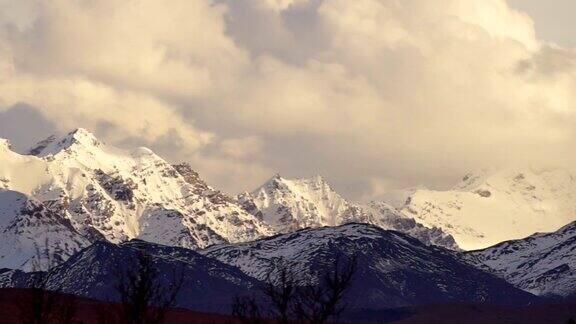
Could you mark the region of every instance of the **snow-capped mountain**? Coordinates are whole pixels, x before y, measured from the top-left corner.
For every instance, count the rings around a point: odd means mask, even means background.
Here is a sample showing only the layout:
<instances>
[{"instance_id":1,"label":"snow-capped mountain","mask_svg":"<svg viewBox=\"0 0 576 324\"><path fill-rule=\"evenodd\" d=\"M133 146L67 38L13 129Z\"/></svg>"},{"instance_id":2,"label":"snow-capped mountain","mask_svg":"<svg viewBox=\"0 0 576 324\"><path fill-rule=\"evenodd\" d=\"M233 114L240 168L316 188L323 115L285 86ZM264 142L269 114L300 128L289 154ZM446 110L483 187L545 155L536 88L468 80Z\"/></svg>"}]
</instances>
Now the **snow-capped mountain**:
<instances>
[{"instance_id":1,"label":"snow-capped mountain","mask_svg":"<svg viewBox=\"0 0 576 324\"><path fill-rule=\"evenodd\" d=\"M459 246L466 250L481 249L504 241L522 238L537 232L547 232L554 231L576 219L576 173L566 170L557 169L545 170L523 169L507 169L505 170L489 170L467 175L451 190L441 191L418 189L409 193L403 206L398 207L403 214L428 227L436 227L453 236Z\"/></svg>"},{"instance_id":2,"label":"snow-capped mountain","mask_svg":"<svg viewBox=\"0 0 576 324\"><path fill-rule=\"evenodd\" d=\"M299 229L311 227L335 226L353 222L374 224L383 228L396 230L407 233L428 244L440 245L452 249L458 249L452 237L437 228L428 228L405 216L393 207L381 202L374 202L365 206L349 202L340 195L320 176L313 177L308 179L287 179L276 175L260 187L251 193L244 193L238 196L239 203L248 211L271 226L279 233L289 233Z\"/></svg>"},{"instance_id":3,"label":"snow-capped mountain","mask_svg":"<svg viewBox=\"0 0 576 324\"><path fill-rule=\"evenodd\" d=\"M374 202L364 205L349 202L340 195L321 177L290 180L277 175L255 191L232 198L208 186L188 164L171 165L148 149L123 150L107 145L85 129L78 129L60 138L52 136L38 143L25 155L13 152L7 140L0 140L0 267L32 269L31 258L44 246L48 246L55 259L62 261L75 252L93 242L104 239L116 243L136 238L165 245L201 249L214 244L244 242L279 233L287 233L310 227L336 226L353 222L367 223L406 233L429 245L436 245L456 250L484 248L502 241L524 237L536 232L553 231L576 218L576 176L571 172L560 170L485 171L468 175L451 191L435 191L418 188L406 192L405 204Z\"/></svg>"},{"instance_id":4,"label":"snow-capped mountain","mask_svg":"<svg viewBox=\"0 0 576 324\"><path fill-rule=\"evenodd\" d=\"M351 288L347 294L349 306L367 309L378 309L389 307L455 301L469 301L506 304L524 304L536 300L534 296L518 289L503 280L476 268L459 259L456 253L439 247L428 246L405 234L393 231L387 231L373 225L353 223L341 226L307 229L250 242L211 247L200 252L208 256L238 267L247 274L259 279L266 279L272 266L281 259L292 265L294 271L302 282L316 282L325 270L333 268L336 257L345 262L355 255L357 259L357 272Z\"/></svg>"},{"instance_id":5,"label":"snow-capped mountain","mask_svg":"<svg viewBox=\"0 0 576 324\"><path fill-rule=\"evenodd\" d=\"M120 301L120 297L117 288L120 280L129 271L137 270L139 253L145 253L150 257L153 269L159 273L157 284L167 287L181 277L182 285L177 298L177 306L197 310L213 312L228 312L232 300L235 295L257 290L260 282L246 275L238 269L185 248L171 247L134 240L117 245L103 241L97 242L72 256L64 263L52 269L48 277L47 288L65 293L102 300ZM2 269L0 273L0 287L8 287L25 288L36 273L26 273L20 270Z\"/></svg>"},{"instance_id":6,"label":"snow-capped mountain","mask_svg":"<svg viewBox=\"0 0 576 324\"><path fill-rule=\"evenodd\" d=\"M486 267L519 288L538 295L549 296L576 297L576 221L552 233L538 233L523 239L504 242L492 247L483 250L468 252L467 256L476 264Z\"/></svg>"},{"instance_id":7,"label":"snow-capped mountain","mask_svg":"<svg viewBox=\"0 0 576 324\"><path fill-rule=\"evenodd\" d=\"M249 210L254 212L279 232L285 233L307 227L334 226L361 216L361 211L352 206L329 186L327 182L320 176L307 179L299 179L293 180L285 179L277 174L258 189L251 193L244 193L238 197L239 202Z\"/></svg>"},{"instance_id":8,"label":"snow-capped mountain","mask_svg":"<svg viewBox=\"0 0 576 324\"><path fill-rule=\"evenodd\" d=\"M246 211L230 198L207 185L188 164L171 165L146 148L126 151L104 144L84 129L78 129L61 138L52 136L39 143L30 151L31 155L21 155L12 151L5 139L0 144L0 187L2 191L0 229L3 233L0 246L6 246L9 240L13 243L10 247L0 249L0 267L31 268L29 260L36 253L33 245L47 245L52 249L57 242L62 259L93 241L105 239L111 242L119 242L134 238L139 238L158 243L191 248L201 248L217 243L247 241L274 233L267 225ZM39 243L38 238L47 240L49 244ZM46 234L46 224L52 227ZM42 210L44 217L35 210Z\"/></svg>"}]
</instances>

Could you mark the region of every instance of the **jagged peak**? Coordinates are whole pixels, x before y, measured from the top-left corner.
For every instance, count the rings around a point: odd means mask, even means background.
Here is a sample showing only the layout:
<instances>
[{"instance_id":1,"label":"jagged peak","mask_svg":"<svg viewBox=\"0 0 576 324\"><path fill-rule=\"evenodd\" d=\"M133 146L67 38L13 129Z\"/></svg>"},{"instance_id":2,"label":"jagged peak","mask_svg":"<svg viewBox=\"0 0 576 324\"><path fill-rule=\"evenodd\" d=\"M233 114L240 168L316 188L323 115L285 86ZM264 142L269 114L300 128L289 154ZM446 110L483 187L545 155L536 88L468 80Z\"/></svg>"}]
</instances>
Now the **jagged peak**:
<instances>
[{"instance_id":1,"label":"jagged peak","mask_svg":"<svg viewBox=\"0 0 576 324\"><path fill-rule=\"evenodd\" d=\"M300 178L286 178L280 175L280 173L276 173L267 181L264 183L266 184L274 182L283 182L304 183L319 183L328 184L328 183L325 178L321 175L316 175L311 177L305 178L306 177Z\"/></svg>"},{"instance_id":2,"label":"jagged peak","mask_svg":"<svg viewBox=\"0 0 576 324\"><path fill-rule=\"evenodd\" d=\"M10 141L7 139L0 138L0 150L5 151L11 151L12 149L12 147Z\"/></svg>"},{"instance_id":3,"label":"jagged peak","mask_svg":"<svg viewBox=\"0 0 576 324\"><path fill-rule=\"evenodd\" d=\"M172 167L174 167L183 177L193 179L193 182L204 182L204 180L200 178L200 177L199 173L195 170L193 168L190 164L186 162L184 162L177 164L173 164Z\"/></svg>"},{"instance_id":4,"label":"jagged peak","mask_svg":"<svg viewBox=\"0 0 576 324\"><path fill-rule=\"evenodd\" d=\"M40 156L45 149L52 144L58 139L55 135L50 135L50 136L43 140L37 143L30 149L28 153L31 155Z\"/></svg>"},{"instance_id":5,"label":"jagged peak","mask_svg":"<svg viewBox=\"0 0 576 324\"><path fill-rule=\"evenodd\" d=\"M87 130L88 129L83 128L79 127L81 128L77 128L68 133L67 135L72 136L76 138L87 137L95 138L94 134Z\"/></svg>"},{"instance_id":6,"label":"jagged peak","mask_svg":"<svg viewBox=\"0 0 576 324\"><path fill-rule=\"evenodd\" d=\"M208 191L213 191L213 189L209 186L207 184L201 177L198 172L194 170L190 164L185 162L178 164L171 165L176 171L188 184L193 185L196 189L198 194L204 194Z\"/></svg>"},{"instance_id":7,"label":"jagged peak","mask_svg":"<svg viewBox=\"0 0 576 324\"><path fill-rule=\"evenodd\" d=\"M376 208L387 209L397 211L397 208L385 201L378 200L374 200L369 202L366 204L368 207Z\"/></svg>"},{"instance_id":8,"label":"jagged peak","mask_svg":"<svg viewBox=\"0 0 576 324\"><path fill-rule=\"evenodd\" d=\"M53 155L58 153L75 145L91 148L92 147L98 147L103 145L103 143L97 139L95 135L89 131L83 128L77 128L59 139L56 135L52 135L36 144L28 153L32 155L41 156Z\"/></svg>"},{"instance_id":9,"label":"jagged peak","mask_svg":"<svg viewBox=\"0 0 576 324\"><path fill-rule=\"evenodd\" d=\"M308 178L294 178L290 179L282 177L279 173L275 173L269 180L267 180L264 184L253 191L252 190L252 195L258 195L259 192L273 190L271 191L280 190L284 191L286 190L291 191L308 190L306 188L310 189L319 187L326 188L330 191L334 191L330 184L326 181L324 177L320 175L316 175Z\"/></svg>"},{"instance_id":10,"label":"jagged peak","mask_svg":"<svg viewBox=\"0 0 576 324\"><path fill-rule=\"evenodd\" d=\"M328 183L326 179L321 175L317 174L309 178L302 178L294 180L295 181L303 182L308 183L313 183L325 185L328 185Z\"/></svg>"},{"instance_id":11,"label":"jagged peak","mask_svg":"<svg viewBox=\"0 0 576 324\"><path fill-rule=\"evenodd\" d=\"M268 182L272 181L276 181L283 180L283 178L280 173L275 173L270 179Z\"/></svg>"},{"instance_id":12,"label":"jagged peak","mask_svg":"<svg viewBox=\"0 0 576 324\"><path fill-rule=\"evenodd\" d=\"M83 128L77 128L66 135L63 139L59 141L59 143L70 144L70 145L75 144L81 144L85 146L98 146L102 145L102 142L98 140L94 134L87 130Z\"/></svg>"},{"instance_id":13,"label":"jagged peak","mask_svg":"<svg viewBox=\"0 0 576 324\"><path fill-rule=\"evenodd\" d=\"M318 174L314 177L317 181L327 182L326 178L322 175Z\"/></svg>"},{"instance_id":14,"label":"jagged peak","mask_svg":"<svg viewBox=\"0 0 576 324\"><path fill-rule=\"evenodd\" d=\"M272 177L265 181L263 185L258 188L253 192L255 192L267 187L271 187L276 188L279 183L283 183L286 179L283 178L280 174L281 173L275 173Z\"/></svg>"},{"instance_id":15,"label":"jagged peak","mask_svg":"<svg viewBox=\"0 0 576 324\"><path fill-rule=\"evenodd\" d=\"M251 199L253 198L251 193L248 191L243 191L235 196L235 199L240 202L246 201Z\"/></svg>"}]
</instances>

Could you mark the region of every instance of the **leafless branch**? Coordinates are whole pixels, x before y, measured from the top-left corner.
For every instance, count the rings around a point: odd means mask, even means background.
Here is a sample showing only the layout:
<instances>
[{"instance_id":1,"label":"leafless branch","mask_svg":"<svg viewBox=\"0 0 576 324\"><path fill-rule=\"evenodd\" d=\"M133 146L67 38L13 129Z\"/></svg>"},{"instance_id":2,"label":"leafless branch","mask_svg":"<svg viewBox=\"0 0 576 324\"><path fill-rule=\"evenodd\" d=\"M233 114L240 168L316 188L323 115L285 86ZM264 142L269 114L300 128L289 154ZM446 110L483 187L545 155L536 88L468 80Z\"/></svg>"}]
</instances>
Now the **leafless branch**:
<instances>
[{"instance_id":1,"label":"leafless branch","mask_svg":"<svg viewBox=\"0 0 576 324\"><path fill-rule=\"evenodd\" d=\"M47 238L44 244L44 248L35 243L35 255L31 261L33 271L27 288L18 304L21 321L25 324L68 323L72 323L77 310L76 300L71 296L63 295L61 289L56 282L52 279L55 273L52 269L58 265L57 259L49 249L50 244Z\"/></svg>"},{"instance_id":2,"label":"leafless branch","mask_svg":"<svg viewBox=\"0 0 576 324\"><path fill-rule=\"evenodd\" d=\"M178 295L183 285L184 279L184 272L182 268L180 271L174 270L167 285L161 282L160 278L162 274L154 264L153 257L144 250L139 250L136 259L136 266L122 270L123 266L117 265L117 290L120 297L120 305L115 312L108 316L103 316L101 322L110 323L143 324L152 324L163 323L169 310L175 307Z\"/></svg>"}]
</instances>

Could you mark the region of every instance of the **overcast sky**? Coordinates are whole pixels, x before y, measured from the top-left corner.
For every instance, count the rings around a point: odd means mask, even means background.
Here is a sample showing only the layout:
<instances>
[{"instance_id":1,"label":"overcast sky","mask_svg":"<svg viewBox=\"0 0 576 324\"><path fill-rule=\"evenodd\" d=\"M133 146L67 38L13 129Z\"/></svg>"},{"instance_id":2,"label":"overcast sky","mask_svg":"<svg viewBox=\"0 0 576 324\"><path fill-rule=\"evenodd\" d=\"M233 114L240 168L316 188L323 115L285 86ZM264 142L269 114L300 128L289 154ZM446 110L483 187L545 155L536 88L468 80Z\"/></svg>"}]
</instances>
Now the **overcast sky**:
<instances>
[{"instance_id":1,"label":"overcast sky","mask_svg":"<svg viewBox=\"0 0 576 324\"><path fill-rule=\"evenodd\" d=\"M510 5L529 14L534 21L536 30L538 36L547 41L556 43L565 46L576 47L576 21L575 17L576 9L576 1L572 0L509 0Z\"/></svg>"},{"instance_id":2,"label":"overcast sky","mask_svg":"<svg viewBox=\"0 0 576 324\"><path fill-rule=\"evenodd\" d=\"M469 170L492 166L516 165L542 167L576 165L576 21L570 15L576 11L574 0L425 0L170 0L0 0L0 136L10 138L19 149L44 136L85 126L106 142L126 147L145 145L172 161L189 161L212 185L232 193L252 189L277 172L291 178L321 174L349 198L368 199L390 189L422 184L434 188L448 187Z\"/></svg>"}]
</instances>

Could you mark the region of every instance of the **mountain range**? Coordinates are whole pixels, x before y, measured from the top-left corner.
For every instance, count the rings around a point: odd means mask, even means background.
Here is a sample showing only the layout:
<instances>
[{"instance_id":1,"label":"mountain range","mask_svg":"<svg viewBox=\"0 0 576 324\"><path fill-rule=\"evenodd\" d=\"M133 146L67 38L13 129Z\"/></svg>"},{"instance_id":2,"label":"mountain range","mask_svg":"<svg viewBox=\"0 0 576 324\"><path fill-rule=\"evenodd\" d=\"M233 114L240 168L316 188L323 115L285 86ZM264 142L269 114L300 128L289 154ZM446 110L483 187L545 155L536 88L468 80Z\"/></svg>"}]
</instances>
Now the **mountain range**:
<instances>
[{"instance_id":1,"label":"mountain range","mask_svg":"<svg viewBox=\"0 0 576 324\"><path fill-rule=\"evenodd\" d=\"M451 249L459 249L453 238L437 227L426 227L403 214L399 210L384 202L371 202L367 204L360 204L349 202L333 189L323 177L317 176L307 179L286 179L277 174L260 187L250 193L246 192L238 196L238 202L248 211L271 226L277 233L289 233L299 229L329 226L336 226L353 222L373 224L382 228L400 231L412 235L428 245L442 246Z\"/></svg>"},{"instance_id":2,"label":"mountain range","mask_svg":"<svg viewBox=\"0 0 576 324\"><path fill-rule=\"evenodd\" d=\"M377 308L458 301L523 305L540 301L540 297L569 298L576 296L576 222L576 188L576 177L571 171L526 169L486 170L468 175L450 190L411 189L394 196L366 203L352 202L342 196L321 176L304 179L288 179L276 174L257 189L232 197L208 185L189 163L171 164L144 147L126 151L106 144L84 129L77 129L61 137L52 136L38 143L26 154L15 153L6 139L0 142L0 287L24 287L35 271L53 271L54 284L66 292L106 300L115 287L112 278L115 266L130 267L137 251L144 250L154 258L162 271L168 273L175 269L187 269L190 292L179 303L185 307L208 311L225 311L232 296L244 292L254 292L275 263L284 260L294 264L304 283L315 283L322 270L330 267L338 256L358 256L358 280L351 289L348 302L359 308ZM50 254L50 262L41 259Z\"/></svg>"},{"instance_id":3,"label":"mountain range","mask_svg":"<svg viewBox=\"0 0 576 324\"><path fill-rule=\"evenodd\" d=\"M231 198L207 185L188 164L171 165L146 148L139 148L132 151L121 150L103 143L86 130L78 129L59 139L52 136L36 145L27 156L12 152L6 140L0 143L0 200L3 206L0 223L2 234L0 253L0 267L31 269L30 259L35 255L38 246L47 246L61 261L91 243L101 240L118 243L135 238L163 244L198 249L217 243L247 241L275 233L266 224L242 208Z\"/></svg>"},{"instance_id":4,"label":"mountain range","mask_svg":"<svg viewBox=\"0 0 576 324\"><path fill-rule=\"evenodd\" d=\"M40 142L24 155L12 151L7 140L0 141L0 230L3 234L0 246L0 267L32 269L31 261L41 247L47 246L60 262L82 248L100 240L118 243L135 238L156 243L199 250L214 244L248 241L301 228L341 224L352 221L374 223L384 228L404 231L428 243L457 249L454 240L437 228L426 228L392 208L381 204L370 208L349 203L332 189L321 177L299 180L287 180L277 176L253 193L231 197L207 185L189 164L172 165L144 147L129 151L105 144L85 129L77 129L60 138L52 136Z\"/></svg>"},{"instance_id":5,"label":"mountain range","mask_svg":"<svg viewBox=\"0 0 576 324\"><path fill-rule=\"evenodd\" d=\"M228 312L232 299L237 295L258 295L260 286L276 262L283 260L293 265L290 269L296 275L298 286L317 282L324 271L334 265L337 257L345 262L355 256L357 270L345 300L350 309L372 309L446 302L473 302L506 305L525 305L540 301L537 297L521 290L494 275L474 267L460 258L457 253L440 247L430 247L404 233L385 230L372 225L351 223L341 226L299 230L293 233L283 234L250 242L215 246L198 252L183 248L167 246L135 240L118 244L100 241L74 255L62 264L51 269L47 287L62 292L95 299L116 301L120 299L116 288L123 272L136 269L139 252L144 251L151 258L153 266L161 275L158 279L167 284L173 281L179 273L184 275L178 299L178 306L200 311L215 312ZM25 287L37 273L0 269L0 287Z\"/></svg>"}]
</instances>

